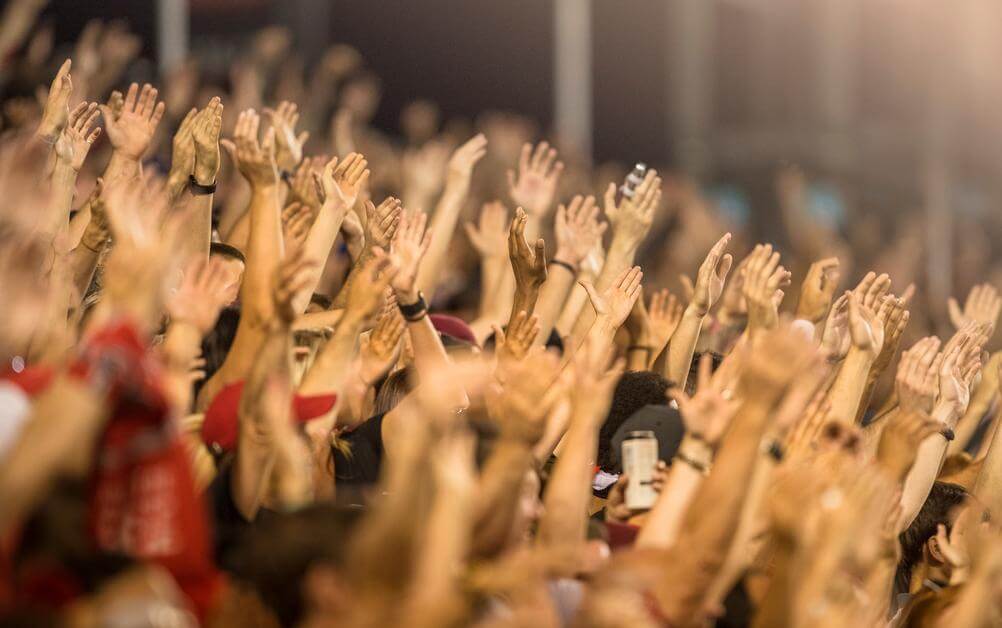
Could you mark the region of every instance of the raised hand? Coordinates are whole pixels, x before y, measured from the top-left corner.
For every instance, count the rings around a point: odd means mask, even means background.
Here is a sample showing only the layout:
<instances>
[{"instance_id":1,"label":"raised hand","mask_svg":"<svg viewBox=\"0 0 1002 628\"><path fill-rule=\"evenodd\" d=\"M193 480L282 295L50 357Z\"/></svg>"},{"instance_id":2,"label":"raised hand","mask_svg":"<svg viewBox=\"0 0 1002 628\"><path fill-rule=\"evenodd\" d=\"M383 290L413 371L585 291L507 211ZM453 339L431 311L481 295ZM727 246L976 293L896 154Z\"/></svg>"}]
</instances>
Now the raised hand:
<instances>
[{"instance_id":1,"label":"raised hand","mask_svg":"<svg viewBox=\"0 0 1002 628\"><path fill-rule=\"evenodd\" d=\"M829 362L835 363L844 359L849 349L850 343L848 324L848 293L840 296L832 305L828 313L821 341L821 348Z\"/></svg>"},{"instance_id":2,"label":"raised hand","mask_svg":"<svg viewBox=\"0 0 1002 628\"><path fill-rule=\"evenodd\" d=\"M557 151L546 142L541 142L534 148L527 142L522 148L517 173L513 169L507 172L509 192L513 201L535 217L541 217L548 212L553 202L558 181L564 167L563 163L557 160Z\"/></svg>"},{"instance_id":3,"label":"raised hand","mask_svg":"<svg viewBox=\"0 0 1002 628\"><path fill-rule=\"evenodd\" d=\"M177 290L167 299L167 310L172 322L183 322L191 325L204 337L214 326L221 310L226 304L228 297L226 289L228 280L224 261L216 256L192 261L184 273L183 278Z\"/></svg>"},{"instance_id":4,"label":"raised hand","mask_svg":"<svg viewBox=\"0 0 1002 628\"><path fill-rule=\"evenodd\" d=\"M55 152L59 160L70 167L75 171L79 172L93 143L100 135L102 129L94 126L99 115L97 103L82 103L76 106L69 115L68 122L64 127L55 145Z\"/></svg>"},{"instance_id":5,"label":"raised hand","mask_svg":"<svg viewBox=\"0 0 1002 628\"><path fill-rule=\"evenodd\" d=\"M281 261L275 271L272 290L272 298L275 310L277 322L287 327L295 320L300 313L295 301L295 296L309 285L313 271L317 265L314 261L307 259L303 248L298 248L290 251Z\"/></svg>"},{"instance_id":6,"label":"raised hand","mask_svg":"<svg viewBox=\"0 0 1002 628\"><path fill-rule=\"evenodd\" d=\"M800 297L796 311L796 317L816 324L821 322L828 313L839 278L839 260L835 256L812 263L802 285Z\"/></svg>"},{"instance_id":7,"label":"raised hand","mask_svg":"<svg viewBox=\"0 0 1002 628\"><path fill-rule=\"evenodd\" d=\"M319 209L322 203L320 195L322 183L319 191L313 177L322 175L325 165L330 159L325 156L318 156L314 157L307 157L302 160L293 173L290 188L290 195L292 199L302 203Z\"/></svg>"},{"instance_id":8,"label":"raised hand","mask_svg":"<svg viewBox=\"0 0 1002 628\"><path fill-rule=\"evenodd\" d=\"M905 309L905 302L903 298L897 298L890 294L885 299L890 309L889 313L884 323L884 341L880 352L872 367L878 373L887 368L896 353L899 346L901 337L910 317L909 311Z\"/></svg>"},{"instance_id":9,"label":"raised hand","mask_svg":"<svg viewBox=\"0 0 1002 628\"><path fill-rule=\"evenodd\" d=\"M464 229L472 245L482 258L495 258L507 256L508 229L507 222L508 210L502 203L496 201L486 204L482 207L477 226L470 222L464 224Z\"/></svg>"},{"instance_id":10,"label":"raised hand","mask_svg":"<svg viewBox=\"0 0 1002 628\"><path fill-rule=\"evenodd\" d=\"M553 385L559 375L559 357L537 346L531 349L524 359L512 362L502 371L497 372L502 379L503 391L500 387L488 388L486 398L488 414L499 426L502 439L521 442L532 447L542 436L546 426L546 419L550 409L559 396L557 392L558 387Z\"/></svg>"},{"instance_id":11,"label":"raised hand","mask_svg":"<svg viewBox=\"0 0 1002 628\"><path fill-rule=\"evenodd\" d=\"M483 134L478 134L457 148L449 159L448 166L448 178L449 182L468 184L474 167L486 155L487 139Z\"/></svg>"},{"instance_id":12,"label":"raised hand","mask_svg":"<svg viewBox=\"0 0 1002 628\"><path fill-rule=\"evenodd\" d=\"M253 188L263 188L276 185L278 180L278 173L275 161L275 132L273 128L266 134L263 143L259 141L260 117L252 108L240 113L235 127L233 141L223 139L220 143L227 151L242 175Z\"/></svg>"},{"instance_id":13,"label":"raised hand","mask_svg":"<svg viewBox=\"0 0 1002 628\"><path fill-rule=\"evenodd\" d=\"M365 321L385 303L385 290L395 278L399 270L408 270L397 266L396 260L381 249L377 248L372 250L372 255L362 263L358 279L349 283L345 314L342 320ZM412 303L405 299L400 302ZM414 300L418 299L415 294Z\"/></svg>"},{"instance_id":14,"label":"raised hand","mask_svg":"<svg viewBox=\"0 0 1002 628\"><path fill-rule=\"evenodd\" d=\"M534 247L530 247L526 240L525 233L528 217L525 211L519 207L509 230L508 241L508 253L514 273L517 288L525 290L537 289L545 282L547 275L545 255L545 243L543 239L537 239Z\"/></svg>"},{"instance_id":15,"label":"raised hand","mask_svg":"<svg viewBox=\"0 0 1002 628\"><path fill-rule=\"evenodd\" d=\"M776 402L791 382L813 367L820 358L820 354L801 334L787 325L780 324L758 336L744 358L740 382L741 396L746 399L754 399L764 403Z\"/></svg>"},{"instance_id":16,"label":"raised hand","mask_svg":"<svg viewBox=\"0 0 1002 628\"><path fill-rule=\"evenodd\" d=\"M939 394L934 412L939 417L945 416L954 421L964 414L970 401L970 389L977 374L981 368L981 351L983 346L987 324L975 323L971 322L954 335L937 358L939 383Z\"/></svg>"},{"instance_id":17,"label":"raised hand","mask_svg":"<svg viewBox=\"0 0 1002 628\"><path fill-rule=\"evenodd\" d=\"M316 217L315 209L297 202L293 202L282 210L281 217L284 243L287 251L299 249L303 247Z\"/></svg>"},{"instance_id":18,"label":"raised hand","mask_svg":"<svg viewBox=\"0 0 1002 628\"><path fill-rule=\"evenodd\" d=\"M652 357L658 355L667 345L682 319L684 308L677 298L666 289L663 289L654 293L651 297L650 303L647 309L650 322L650 328L649 343L652 347Z\"/></svg>"},{"instance_id":19,"label":"raised hand","mask_svg":"<svg viewBox=\"0 0 1002 628\"><path fill-rule=\"evenodd\" d=\"M889 275L885 274L877 275L875 272L869 271L853 291L859 304L873 311L877 311L883 299L888 293L891 283Z\"/></svg>"},{"instance_id":20,"label":"raised hand","mask_svg":"<svg viewBox=\"0 0 1002 628\"><path fill-rule=\"evenodd\" d=\"M139 160L148 149L158 125L163 115L165 107L163 102L157 102L157 89L148 84L144 84L141 90L136 83L132 83L126 93L120 114L116 117L109 106L101 104L101 110L109 140L116 151L133 160Z\"/></svg>"},{"instance_id":21,"label":"raised hand","mask_svg":"<svg viewBox=\"0 0 1002 628\"><path fill-rule=\"evenodd\" d=\"M427 215L421 210L404 210L397 228L390 250L390 256L398 269L391 285L400 303L409 304L416 303L419 297L416 285L416 280L421 262L431 243L431 233L426 231Z\"/></svg>"},{"instance_id":22,"label":"raised hand","mask_svg":"<svg viewBox=\"0 0 1002 628\"><path fill-rule=\"evenodd\" d=\"M367 183L370 175L367 160L359 153L351 153L339 163L337 157L332 158L326 165L321 175L313 174L318 194L323 204L341 208L347 210L354 206L359 194Z\"/></svg>"},{"instance_id":23,"label":"raised hand","mask_svg":"<svg viewBox=\"0 0 1002 628\"><path fill-rule=\"evenodd\" d=\"M699 268L691 299L689 305L698 316L705 316L720 297L727 275L730 270L733 260L732 255L723 253L731 239L731 234L727 233L716 242Z\"/></svg>"},{"instance_id":24,"label":"raised hand","mask_svg":"<svg viewBox=\"0 0 1002 628\"><path fill-rule=\"evenodd\" d=\"M994 287L988 284L979 284L970 290L962 311L956 299L951 297L948 301L948 308L951 321L956 328L960 329L971 322L990 324L993 331L997 322L1002 306L1002 298Z\"/></svg>"},{"instance_id":25,"label":"raised hand","mask_svg":"<svg viewBox=\"0 0 1002 628\"><path fill-rule=\"evenodd\" d=\"M172 191L172 196L177 197L189 182L189 176L193 173L195 161L195 148L192 136L192 125L197 116L198 112L197 108L192 108L181 121L172 140L172 150L170 170L168 176L169 185Z\"/></svg>"},{"instance_id":26,"label":"raised hand","mask_svg":"<svg viewBox=\"0 0 1002 628\"><path fill-rule=\"evenodd\" d=\"M604 195L604 211L613 229L614 237L622 239L627 247L636 247L644 240L653 223L654 213L659 205L662 196L661 181L656 170L650 169L632 198L624 198L618 206L616 202L616 183L610 183Z\"/></svg>"},{"instance_id":27,"label":"raised hand","mask_svg":"<svg viewBox=\"0 0 1002 628\"><path fill-rule=\"evenodd\" d=\"M748 309L748 324L750 329L770 329L778 323L778 307L784 294L781 288L789 284L790 274L783 266L779 265L780 254L769 244L756 246L749 258L744 277L744 294Z\"/></svg>"},{"instance_id":28,"label":"raised hand","mask_svg":"<svg viewBox=\"0 0 1002 628\"><path fill-rule=\"evenodd\" d=\"M623 324L633 308L636 301L641 295L641 281L643 274L638 265L623 271L600 296L591 282L579 281L579 283L586 291L598 317L607 319L608 324L612 329L616 329Z\"/></svg>"},{"instance_id":29,"label":"raised hand","mask_svg":"<svg viewBox=\"0 0 1002 628\"><path fill-rule=\"evenodd\" d=\"M494 327L496 352L499 362L503 364L508 362L521 360L525 358L532 346L540 330L538 316L530 315L524 311L520 311L512 320L508 327L506 332L496 325Z\"/></svg>"},{"instance_id":30,"label":"raised hand","mask_svg":"<svg viewBox=\"0 0 1002 628\"><path fill-rule=\"evenodd\" d=\"M579 195L574 197L568 205L559 205L557 210L554 230L557 243L555 259L577 267L581 262L600 242L607 225L598 221L598 209L593 196L583 197Z\"/></svg>"},{"instance_id":31,"label":"raised hand","mask_svg":"<svg viewBox=\"0 0 1002 628\"><path fill-rule=\"evenodd\" d=\"M222 125L222 116L224 107L219 97L213 97L204 109L195 116L190 129L195 151L193 173L197 182L202 185L211 185L215 183L220 165L220 136Z\"/></svg>"},{"instance_id":32,"label":"raised hand","mask_svg":"<svg viewBox=\"0 0 1002 628\"><path fill-rule=\"evenodd\" d=\"M395 299L388 299L375 326L370 334L362 339L359 350L360 366L360 375L364 383L371 385L388 373L399 357L402 337L406 324L400 312Z\"/></svg>"},{"instance_id":33,"label":"raised hand","mask_svg":"<svg viewBox=\"0 0 1002 628\"><path fill-rule=\"evenodd\" d=\"M296 129L300 116L297 104L287 101L282 101L276 109L267 108L263 110L276 132L276 161L278 168L282 171L291 173L303 159L303 146L309 137L309 133L304 131L297 136Z\"/></svg>"},{"instance_id":34,"label":"raised hand","mask_svg":"<svg viewBox=\"0 0 1002 628\"><path fill-rule=\"evenodd\" d=\"M62 64L50 86L40 123L36 131L37 135L50 142L55 142L66 125L69 117L69 110L68 103L73 89L70 71L73 62L68 58Z\"/></svg>"},{"instance_id":35,"label":"raised hand","mask_svg":"<svg viewBox=\"0 0 1002 628\"><path fill-rule=\"evenodd\" d=\"M882 348L884 337L884 325L889 315L890 309L888 303L882 303L880 309L876 312L861 303L855 292L847 293L848 305L848 323L852 349L856 349L872 360L876 358Z\"/></svg>"},{"instance_id":36,"label":"raised hand","mask_svg":"<svg viewBox=\"0 0 1002 628\"><path fill-rule=\"evenodd\" d=\"M920 340L902 354L895 380L895 389L901 411L905 413L915 413L927 415L932 412L935 399L938 392L938 367L935 362L941 341L933 335Z\"/></svg>"},{"instance_id":37,"label":"raised hand","mask_svg":"<svg viewBox=\"0 0 1002 628\"><path fill-rule=\"evenodd\" d=\"M390 247L402 218L403 210L400 200L392 196L387 198L377 207L370 201L365 201L365 223L364 228L365 246L370 248L376 246L386 249Z\"/></svg>"},{"instance_id":38,"label":"raised hand","mask_svg":"<svg viewBox=\"0 0 1002 628\"><path fill-rule=\"evenodd\" d=\"M701 358L698 367L698 375L696 393L690 397L682 389L674 388L668 391L669 398L674 400L677 404L688 434L704 441L714 448L722 437L739 406L738 401L731 398L725 393L725 387L721 378L714 378L711 373L713 358L705 353Z\"/></svg>"}]
</instances>

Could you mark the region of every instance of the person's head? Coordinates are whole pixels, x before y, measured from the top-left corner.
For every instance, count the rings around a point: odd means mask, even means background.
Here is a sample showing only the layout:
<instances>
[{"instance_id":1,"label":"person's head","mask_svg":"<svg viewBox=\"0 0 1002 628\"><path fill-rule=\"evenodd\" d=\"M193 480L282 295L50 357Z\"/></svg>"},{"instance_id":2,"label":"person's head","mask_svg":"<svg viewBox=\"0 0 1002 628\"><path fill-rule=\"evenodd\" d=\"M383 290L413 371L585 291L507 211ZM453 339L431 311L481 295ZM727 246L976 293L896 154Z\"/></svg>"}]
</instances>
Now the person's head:
<instances>
[{"instance_id":1,"label":"person's head","mask_svg":"<svg viewBox=\"0 0 1002 628\"><path fill-rule=\"evenodd\" d=\"M240 308L233 306L223 308L212 330L202 339L201 354L205 361L205 377L195 384L195 394L212 376L222 365L234 341L240 318Z\"/></svg>"},{"instance_id":2,"label":"person's head","mask_svg":"<svg viewBox=\"0 0 1002 628\"><path fill-rule=\"evenodd\" d=\"M221 242L213 242L210 246L210 257L215 257L222 260L226 279L226 304L233 304L238 297L246 262L245 257L241 251L235 247Z\"/></svg>"},{"instance_id":3,"label":"person's head","mask_svg":"<svg viewBox=\"0 0 1002 628\"><path fill-rule=\"evenodd\" d=\"M955 517L959 508L964 502L968 495L965 489L959 485L936 481L921 509L913 521L899 536L901 548L901 557L895 578L895 586L898 592L907 592L914 569L925 560L938 564L946 562L935 540L939 524L945 525L948 532L952 529Z\"/></svg>"},{"instance_id":4,"label":"person's head","mask_svg":"<svg viewBox=\"0 0 1002 628\"><path fill-rule=\"evenodd\" d=\"M633 414L647 405L664 405L668 403L666 394L671 385L664 377L651 371L625 372L617 384L608 416L603 424L599 435L597 463L604 472L617 473L621 471L618 458L612 450L612 440L619 427Z\"/></svg>"},{"instance_id":5,"label":"person's head","mask_svg":"<svg viewBox=\"0 0 1002 628\"><path fill-rule=\"evenodd\" d=\"M362 513L360 509L345 508L327 504L317 504L292 513L283 513L260 520L248 529L240 544L234 546L232 562L236 579L251 587L269 609L273 610L283 626L298 625L312 613L342 613L350 598L344 572L349 537Z\"/></svg>"},{"instance_id":6,"label":"person's head","mask_svg":"<svg viewBox=\"0 0 1002 628\"><path fill-rule=\"evenodd\" d=\"M710 351L705 351L694 355L690 365L690 368L685 387L685 391L687 395L691 396L695 394L698 381L698 372L700 362L703 356L708 355L711 357L711 372L715 372L723 361L724 355Z\"/></svg>"},{"instance_id":7,"label":"person's head","mask_svg":"<svg viewBox=\"0 0 1002 628\"><path fill-rule=\"evenodd\" d=\"M377 415L386 413L393 409L400 401L405 396L413 390L415 386L414 378L415 374L412 368L408 367L391 372L378 387L374 402L373 413Z\"/></svg>"}]
</instances>

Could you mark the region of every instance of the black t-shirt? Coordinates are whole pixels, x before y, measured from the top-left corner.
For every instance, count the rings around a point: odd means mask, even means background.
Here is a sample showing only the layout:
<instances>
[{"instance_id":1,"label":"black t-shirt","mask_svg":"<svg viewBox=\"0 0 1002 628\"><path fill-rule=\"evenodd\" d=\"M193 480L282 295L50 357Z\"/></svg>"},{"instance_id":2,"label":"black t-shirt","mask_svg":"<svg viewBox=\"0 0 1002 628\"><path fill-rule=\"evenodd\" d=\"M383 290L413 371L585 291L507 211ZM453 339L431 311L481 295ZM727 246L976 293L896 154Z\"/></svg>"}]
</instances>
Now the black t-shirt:
<instances>
[{"instance_id":1,"label":"black t-shirt","mask_svg":"<svg viewBox=\"0 0 1002 628\"><path fill-rule=\"evenodd\" d=\"M219 471L206 492L206 497L212 510L214 526L215 556L217 565L231 572L235 570L235 554L239 549L241 536L257 522L275 515L274 511L260 507L254 521L249 521L241 514L233 499L232 488L233 458L221 464Z\"/></svg>"},{"instance_id":2,"label":"black t-shirt","mask_svg":"<svg viewBox=\"0 0 1002 628\"><path fill-rule=\"evenodd\" d=\"M351 431L342 434L341 438L348 446L348 454L335 447L333 450L336 502L343 505L365 505L365 490L375 485L379 479L384 451L381 430L385 412L371 417Z\"/></svg>"}]
</instances>

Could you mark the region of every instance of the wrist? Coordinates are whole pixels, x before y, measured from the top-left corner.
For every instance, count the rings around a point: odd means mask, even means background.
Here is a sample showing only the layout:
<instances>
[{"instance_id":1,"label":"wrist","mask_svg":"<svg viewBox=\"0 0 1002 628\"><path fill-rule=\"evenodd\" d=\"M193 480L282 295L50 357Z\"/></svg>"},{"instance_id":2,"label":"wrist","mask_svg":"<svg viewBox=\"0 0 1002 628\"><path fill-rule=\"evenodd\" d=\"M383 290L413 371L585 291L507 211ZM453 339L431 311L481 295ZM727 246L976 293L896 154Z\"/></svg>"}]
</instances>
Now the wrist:
<instances>
[{"instance_id":1,"label":"wrist","mask_svg":"<svg viewBox=\"0 0 1002 628\"><path fill-rule=\"evenodd\" d=\"M60 132L59 126L43 118L36 130L36 135L40 140L53 145L58 139Z\"/></svg>"},{"instance_id":2,"label":"wrist","mask_svg":"<svg viewBox=\"0 0 1002 628\"><path fill-rule=\"evenodd\" d=\"M700 305L693 302L687 305L687 306L683 313L683 318L694 320L702 320L707 316L709 308Z\"/></svg>"},{"instance_id":3,"label":"wrist","mask_svg":"<svg viewBox=\"0 0 1002 628\"><path fill-rule=\"evenodd\" d=\"M218 169L203 168L199 168L197 162L193 174L195 180L199 185L208 186L213 185L216 181ZM186 176L184 180L188 180Z\"/></svg>"},{"instance_id":4,"label":"wrist","mask_svg":"<svg viewBox=\"0 0 1002 628\"><path fill-rule=\"evenodd\" d=\"M956 405L951 403L939 403L934 408L931 414L931 417L942 424L946 427L951 429L955 427L962 413Z\"/></svg>"},{"instance_id":5,"label":"wrist","mask_svg":"<svg viewBox=\"0 0 1002 628\"><path fill-rule=\"evenodd\" d=\"M547 264L553 264L572 270L576 274L580 266L581 258L566 250L558 249L555 255L550 260Z\"/></svg>"}]
</instances>

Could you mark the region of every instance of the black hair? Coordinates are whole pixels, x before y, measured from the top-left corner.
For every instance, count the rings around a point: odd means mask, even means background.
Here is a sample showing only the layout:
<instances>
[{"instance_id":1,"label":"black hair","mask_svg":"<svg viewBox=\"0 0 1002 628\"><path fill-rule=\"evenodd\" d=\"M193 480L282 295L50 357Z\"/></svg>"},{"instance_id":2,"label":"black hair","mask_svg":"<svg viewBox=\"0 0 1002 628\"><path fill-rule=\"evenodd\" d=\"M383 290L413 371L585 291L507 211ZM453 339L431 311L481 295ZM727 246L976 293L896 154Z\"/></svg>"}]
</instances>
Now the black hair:
<instances>
[{"instance_id":1,"label":"black hair","mask_svg":"<svg viewBox=\"0 0 1002 628\"><path fill-rule=\"evenodd\" d=\"M910 525L898 536L901 547L901 556L895 576L895 593L908 593L912 572L923 558L923 549L927 541L936 535L939 524L944 524L949 532L952 528L950 517L952 511L964 502L968 494L962 486L956 484L937 481L933 485L931 490L920 511Z\"/></svg>"},{"instance_id":2,"label":"black hair","mask_svg":"<svg viewBox=\"0 0 1002 628\"><path fill-rule=\"evenodd\" d=\"M240 318L240 307L231 305L223 308L212 330L202 339L201 350L202 356L205 360L205 378L194 384L194 393L196 397L201 388L222 365L234 341Z\"/></svg>"},{"instance_id":3,"label":"black hair","mask_svg":"<svg viewBox=\"0 0 1002 628\"><path fill-rule=\"evenodd\" d=\"M235 577L252 588L266 606L273 610L283 626L298 625L307 610L304 595L304 579L313 565L326 564L339 570L345 567L349 544L347 540L364 511L357 508L349 508L327 504L315 504L294 512L277 514L259 520L252 526L247 526L240 542L235 545L232 563Z\"/></svg>"},{"instance_id":4,"label":"black hair","mask_svg":"<svg viewBox=\"0 0 1002 628\"><path fill-rule=\"evenodd\" d=\"M698 381L698 374L699 364L703 356L707 355L711 357L711 372L715 372L719 367L723 361L725 356L719 353L711 351L704 351L694 355L690 365L689 373L686 381L685 390L686 394L690 396L695 394Z\"/></svg>"},{"instance_id":5,"label":"black hair","mask_svg":"<svg viewBox=\"0 0 1002 628\"><path fill-rule=\"evenodd\" d=\"M599 432L597 463L602 470L611 473L620 473L620 465L617 461L619 456L614 456L611 447L612 438L621 425L635 412L648 405L666 405L668 401L666 394L670 386L670 382L657 373L650 371L625 372L617 384L613 397L609 413Z\"/></svg>"},{"instance_id":6,"label":"black hair","mask_svg":"<svg viewBox=\"0 0 1002 628\"><path fill-rule=\"evenodd\" d=\"M246 264L246 259L244 254L237 247L221 242L212 242L210 245L209 255L218 255L229 258L234 259Z\"/></svg>"}]
</instances>

